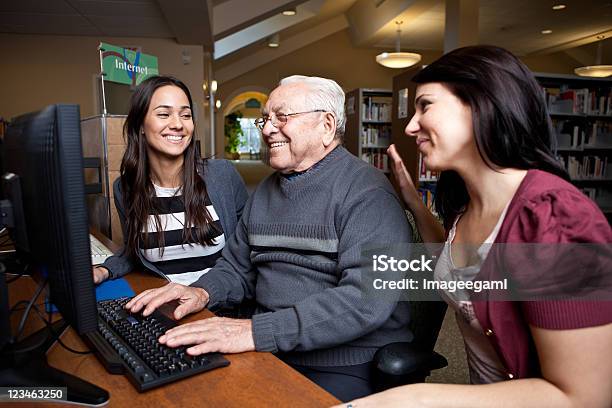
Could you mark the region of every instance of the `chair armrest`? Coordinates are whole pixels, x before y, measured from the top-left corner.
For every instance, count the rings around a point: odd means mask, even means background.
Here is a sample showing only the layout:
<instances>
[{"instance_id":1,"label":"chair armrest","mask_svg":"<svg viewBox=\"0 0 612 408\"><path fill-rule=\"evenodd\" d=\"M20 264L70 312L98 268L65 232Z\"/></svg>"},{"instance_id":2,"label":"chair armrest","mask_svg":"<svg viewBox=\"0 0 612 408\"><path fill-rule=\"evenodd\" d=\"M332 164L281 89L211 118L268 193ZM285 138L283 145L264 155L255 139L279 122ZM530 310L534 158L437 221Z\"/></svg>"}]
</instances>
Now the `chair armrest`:
<instances>
[{"instance_id":1,"label":"chair armrest","mask_svg":"<svg viewBox=\"0 0 612 408\"><path fill-rule=\"evenodd\" d=\"M420 349L411 343L403 342L397 343L391 343L379 349L374 356L373 360L375 369L387 375L400 376L409 375L418 372L424 372L428 373L433 370L448 366L447 360L441 355L433 351Z\"/></svg>"}]
</instances>

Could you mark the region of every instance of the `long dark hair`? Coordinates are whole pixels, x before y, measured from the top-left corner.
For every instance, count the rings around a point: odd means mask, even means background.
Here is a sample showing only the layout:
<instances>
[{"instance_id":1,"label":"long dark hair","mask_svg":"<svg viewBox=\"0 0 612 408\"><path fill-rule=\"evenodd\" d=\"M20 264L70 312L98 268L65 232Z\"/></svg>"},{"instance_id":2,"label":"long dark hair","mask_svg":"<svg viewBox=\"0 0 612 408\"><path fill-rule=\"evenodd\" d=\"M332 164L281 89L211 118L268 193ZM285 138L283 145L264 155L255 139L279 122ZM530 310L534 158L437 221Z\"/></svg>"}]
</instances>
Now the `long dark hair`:
<instances>
[{"instance_id":1,"label":"long dark hair","mask_svg":"<svg viewBox=\"0 0 612 408\"><path fill-rule=\"evenodd\" d=\"M144 122L153 94L158 88L169 85L179 87L186 95L193 112L192 97L186 85L178 79L168 76L154 76L143 81L135 90L130 99L130 109L123 128L127 144L120 168L121 176L121 187L123 195L123 204L126 211L126 249L131 255L136 255L140 234L144 231L144 243L149 241L148 228L142 228L147 225L150 214L154 215L158 247L162 256L165 241L158 208L156 208L154 199L156 195L150 176L150 171L146 137L142 132ZM214 245L214 239L210 237L219 232L206 208L207 191L205 183L199 173L204 171L205 163L198 157L195 141L195 122L194 133L188 146L184 152L184 161L181 173L182 183L182 197L185 209L185 223L182 236L183 243L196 242L205 245Z\"/></svg>"},{"instance_id":2,"label":"long dark hair","mask_svg":"<svg viewBox=\"0 0 612 408\"><path fill-rule=\"evenodd\" d=\"M471 46L457 49L443 56L415 75L413 81L419 84L437 82L444 84L454 95L471 108L474 134L478 152L488 167L493 168L541 169L569 181L567 172L554 157L553 151L556 140L553 136L551 123L542 89L528 68L517 58L507 50L493 46ZM456 217L469 202L469 196L464 182L457 172L449 170L441 173L436 190L435 205L448 230Z\"/></svg>"}]
</instances>

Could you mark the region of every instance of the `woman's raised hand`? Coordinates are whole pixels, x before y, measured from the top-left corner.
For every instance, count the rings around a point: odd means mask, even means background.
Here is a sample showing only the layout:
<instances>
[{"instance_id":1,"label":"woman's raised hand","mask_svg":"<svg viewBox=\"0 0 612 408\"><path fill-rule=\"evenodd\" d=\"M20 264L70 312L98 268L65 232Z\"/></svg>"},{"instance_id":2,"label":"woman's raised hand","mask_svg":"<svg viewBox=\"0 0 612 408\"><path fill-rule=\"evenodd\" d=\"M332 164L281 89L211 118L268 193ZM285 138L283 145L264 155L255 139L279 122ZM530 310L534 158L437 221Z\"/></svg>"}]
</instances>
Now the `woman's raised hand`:
<instances>
[{"instance_id":1,"label":"woman's raised hand","mask_svg":"<svg viewBox=\"0 0 612 408\"><path fill-rule=\"evenodd\" d=\"M410 209L414 209L415 205L421 201L413 181L407 169L394 144L391 144L387 151L392 161L391 169L399 186L401 193L403 199Z\"/></svg>"}]
</instances>

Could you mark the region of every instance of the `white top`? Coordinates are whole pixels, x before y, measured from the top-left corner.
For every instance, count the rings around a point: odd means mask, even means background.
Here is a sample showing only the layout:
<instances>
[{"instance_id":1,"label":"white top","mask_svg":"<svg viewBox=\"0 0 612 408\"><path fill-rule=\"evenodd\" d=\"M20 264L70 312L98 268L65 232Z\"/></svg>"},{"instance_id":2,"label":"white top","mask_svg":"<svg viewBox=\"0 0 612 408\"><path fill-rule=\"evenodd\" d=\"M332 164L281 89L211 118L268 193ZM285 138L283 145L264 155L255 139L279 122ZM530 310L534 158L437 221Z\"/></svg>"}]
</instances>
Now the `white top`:
<instances>
[{"instance_id":1,"label":"white top","mask_svg":"<svg viewBox=\"0 0 612 408\"><path fill-rule=\"evenodd\" d=\"M485 334L475 315L473 306L467 291L460 291L459 289L455 292L441 291L441 295L448 304L455 310L457 324L463 336L466 350L470 375L470 382L474 384L483 384L507 380L506 371L502 363ZM476 277L501 227L509 205L509 202L504 209L492 232L479 247L476 251L479 259L476 264L460 268L455 267L452 259L451 246L455 236L457 223L461 214L456 219L450 231L442 252L439 257L434 273L434 279L449 281L471 281Z\"/></svg>"},{"instance_id":2,"label":"white top","mask_svg":"<svg viewBox=\"0 0 612 408\"><path fill-rule=\"evenodd\" d=\"M140 249L144 257L153 264L163 263L167 265L169 261L183 261L180 268L181 272L165 273L166 278L173 282L188 285L198 280L203 274L207 273L210 267L202 268L201 266L214 264L214 260L218 257L225 244L225 235L222 233L214 239L215 245L202 245L198 243L186 244L181 243L167 244L161 256L159 248ZM185 214L184 210L180 212L172 212L159 215L162 231L166 234L173 231L182 230L185 223ZM165 198L178 197L182 195L182 187L162 187L153 183L157 198ZM152 233L157 232L154 215L150 215L147 225L142 227ZM220 220L211 202L206 207L213 221L220 225Z\"/></svg>"}]
</instances>

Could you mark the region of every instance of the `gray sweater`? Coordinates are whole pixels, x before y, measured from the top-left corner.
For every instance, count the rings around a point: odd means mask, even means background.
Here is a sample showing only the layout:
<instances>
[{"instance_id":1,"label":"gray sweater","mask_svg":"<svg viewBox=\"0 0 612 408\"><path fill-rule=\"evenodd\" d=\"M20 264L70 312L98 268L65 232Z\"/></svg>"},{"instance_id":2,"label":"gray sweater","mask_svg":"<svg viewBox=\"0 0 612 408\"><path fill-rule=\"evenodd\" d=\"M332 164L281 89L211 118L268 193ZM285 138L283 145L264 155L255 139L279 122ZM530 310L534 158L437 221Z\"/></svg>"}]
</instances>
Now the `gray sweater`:
<instances>
[{"instance_id":1,"label":"gray sweater","mask_svg":"<svg viewBox=\"0 0 612 408\"><path fill-rule=\"evenodd\" d=\"M362 294L360 259L362 246L394 244L407 241L411 234L403 209L391 185L382 173L352 155L342 147L338 147L305 173L291 178L274 173L262 182L247 203L235 233L228 241L221 257L209 272L191 285L204 288L210 295L209 308L214 309L222 305L241 302L245 298L255 298L258 306L253 319L253 333L256 350L280 353L286 361L294 364L316 366L356 365L370 361L377 349L388 343L412 340L412 334L407 327L409 319L408 304L386 299L373 299Z\"/></svg>"},{"instance_id":2,"label":"gray sweater","mask_svg":"<svg viewBox=\"0 0 612 408\"><path fill-rule=\"evenodd\" d=\"M204 165L199 170L200 176L204 179L209 197L219 217L223 230L227 236L233 234L246 202L249 197L240 175L229 161L209 159L204 161ZM114 201L122 228L124 240L124 247L117 255L109 257L102 266L106 267L109 271L109 277L112 279L120 277L130 272L140 264L151 271L166 279L162 271L142 256L141 252L137 251L138 259L129 256L125 248L125 242L127 238L126 229L126 210L123 204L123 194L121 190L120 177L113 184L114 194Z\"/></svg>"}]
</instances>

